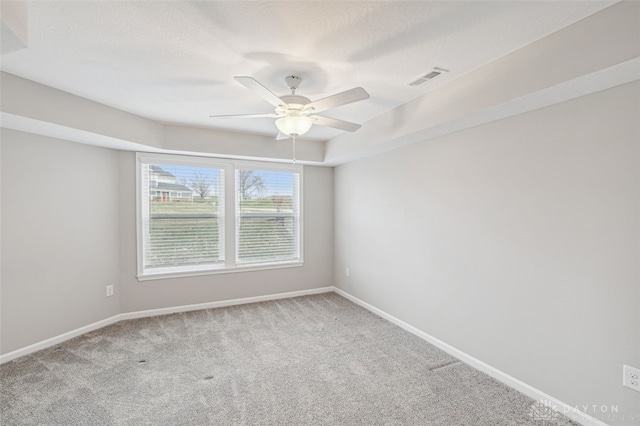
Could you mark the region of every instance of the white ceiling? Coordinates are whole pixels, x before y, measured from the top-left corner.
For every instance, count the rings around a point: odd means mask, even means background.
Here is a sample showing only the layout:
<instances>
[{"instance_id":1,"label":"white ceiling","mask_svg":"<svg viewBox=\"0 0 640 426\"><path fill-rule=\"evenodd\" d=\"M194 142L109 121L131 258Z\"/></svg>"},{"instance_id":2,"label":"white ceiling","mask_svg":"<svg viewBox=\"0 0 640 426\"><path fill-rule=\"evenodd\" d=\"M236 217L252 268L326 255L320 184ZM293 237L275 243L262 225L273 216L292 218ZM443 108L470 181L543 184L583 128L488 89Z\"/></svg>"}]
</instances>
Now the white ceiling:
<instances>
[{"instance_id":1,"label":"white ceiling","mask_svg":"<svg viewBox=\"0 0 640 426\"><path fill-rule=\"evenodd\" d=\"M319 1L105 2L38 1L29 3L29 36L27 48L3 55L0 68L4 71L160 122L269 135L277 133L272 119L212 120L208 115L273 112L270 105L233 80L234 75L251 75L280 96L287 93L284 76L295 73L305 79L298 93L315 100L357 86L364 87L371 95L371 99L327 111L324 115L362 123L617 2L609 1ZM407 85L413 79L437 66L452 71L416 89ZM327 140L339 134L337 130L315 126L304 138L311 140ZM545 64L540 64L540 72L545 72Z\"/></svg>"}]
</instances>

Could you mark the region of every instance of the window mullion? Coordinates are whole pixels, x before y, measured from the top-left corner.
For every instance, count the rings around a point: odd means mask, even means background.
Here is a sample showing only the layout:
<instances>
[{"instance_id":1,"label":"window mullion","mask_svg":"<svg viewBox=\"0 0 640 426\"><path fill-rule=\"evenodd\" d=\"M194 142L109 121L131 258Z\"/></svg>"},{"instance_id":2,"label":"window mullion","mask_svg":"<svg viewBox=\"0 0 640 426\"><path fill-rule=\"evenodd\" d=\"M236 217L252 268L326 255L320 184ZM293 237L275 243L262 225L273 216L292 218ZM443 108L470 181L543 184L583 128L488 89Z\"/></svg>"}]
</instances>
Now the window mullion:
<instances>
[{"instance_id":1,"label":"window mullion","mask_svg":"<svg viewBox=\"0 0 640 426\"><path fill-rule=\"evenodd\" d=\"M225 254L225 268L232 268L236 266L236 202L235 198L236 190L236 185L235 170L232 164L225 165Z\"/></svg>"}]
</instances>

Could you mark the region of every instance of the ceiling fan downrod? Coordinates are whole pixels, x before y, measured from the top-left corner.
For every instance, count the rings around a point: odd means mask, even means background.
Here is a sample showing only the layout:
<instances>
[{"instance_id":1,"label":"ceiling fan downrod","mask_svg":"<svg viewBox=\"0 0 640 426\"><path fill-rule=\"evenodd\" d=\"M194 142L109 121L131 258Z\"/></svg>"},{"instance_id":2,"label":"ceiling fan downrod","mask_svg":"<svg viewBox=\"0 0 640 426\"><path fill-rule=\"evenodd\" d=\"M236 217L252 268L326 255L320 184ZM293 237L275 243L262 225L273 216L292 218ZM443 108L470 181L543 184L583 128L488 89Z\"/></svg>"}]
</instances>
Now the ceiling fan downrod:
<instances>
[{"instance_id":1,"label":"ceiling fan downrod","mask_svg":"<svg viewBox=\"0 0 640 426\"><path fill-rule=\"evenodd\" d=\"M295 92L299 87L302 82L302 78L299 77L294 75L290 75L284 78L287 85L291 90L291 94L295 96Z\"/></svg>"}]
</instances>

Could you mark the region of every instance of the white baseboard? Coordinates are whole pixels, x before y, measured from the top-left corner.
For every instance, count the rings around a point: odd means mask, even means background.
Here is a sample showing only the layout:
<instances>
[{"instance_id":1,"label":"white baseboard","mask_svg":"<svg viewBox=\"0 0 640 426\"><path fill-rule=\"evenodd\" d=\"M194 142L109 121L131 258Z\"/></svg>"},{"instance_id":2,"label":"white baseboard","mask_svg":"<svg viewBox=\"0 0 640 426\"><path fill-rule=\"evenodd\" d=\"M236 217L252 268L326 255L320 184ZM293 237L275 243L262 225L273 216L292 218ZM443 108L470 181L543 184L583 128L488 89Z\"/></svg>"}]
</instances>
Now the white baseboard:
<instances>
[{"instance_id":1,"label":"white baseboard","mask_svg":"<svg viewBox=\"0 0 640 426\"><path fill-rule=\"evenodd\" d=\"M2 364L23 356L28 355L41 350L61 343L81 335L116 323L120 321L119 315L113 316L73 330L28 346L21 348L0 356L0 364Z\"/></svg>"},{"instance_id":2,"label":"white baseboard","mask_svg":"<svg viewBox=\"0 0 640 426\"><path fill-rule=\"evenodd\" d=\"M86 333L114 324L120 321L175 313L237 305L289 298L331 292L335 291L335 287L331 286L318 288L259 296L205 303L157 309L124 313L116 315L59 335L25 347L21 348L0 356L0 364L2 364L23 356L45 349Z\"/></svg>"},{"instance_id":3,"label":"white baseboard","mask_svg":"<svg viewBox=\"0 0 640 426\"><path fill-rule=\"evenodd\" d=\"M517 379L432 336L385 312L338 288L333 290L342 296L405 330L419 337L455 357L474 368L484 373L506 385L528 396L537 401L541 402L573 420L585 426L607 426L607 424Z\"/></svg>"},{"instance_id":4,"label":"white baseboard","mask_svg":"<svg viewBox=\"0 0 640 426\"><path fill-rule=\"evenodd\" d=\"M296 297L331 292L335 291L335 287L331 286L325 287L281 293L235 299L212 302L157 309L147 310L119 314L120 320L125 320L141 318L175 313L192 311L205 309L216 308L252 303Z\"/></svg>"}]
</instances>

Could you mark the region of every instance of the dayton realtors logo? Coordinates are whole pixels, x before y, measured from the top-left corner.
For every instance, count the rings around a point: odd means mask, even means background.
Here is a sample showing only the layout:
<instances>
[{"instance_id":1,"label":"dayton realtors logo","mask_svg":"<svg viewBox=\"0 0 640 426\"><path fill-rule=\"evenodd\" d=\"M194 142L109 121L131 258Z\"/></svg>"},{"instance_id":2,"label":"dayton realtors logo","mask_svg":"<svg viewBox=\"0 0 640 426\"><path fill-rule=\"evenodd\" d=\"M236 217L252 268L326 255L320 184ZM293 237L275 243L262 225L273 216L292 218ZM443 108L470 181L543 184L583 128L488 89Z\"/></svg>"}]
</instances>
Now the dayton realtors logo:
<instances>
[{"instance_id":1,"label":"dayton realtors logo","mask_svg":"<svg viewBox=\"0 0 640 426\"><path fill-rule=\"evenodd\" d=\"M529 412L529 416L534 420L541 423L539 425L553 425L557 424L556 420L559 418L560 414L551 402L545 400L536 402L530 406Z\"/></svg>"},{"instance_id":2,"label":"dayton realtors logo","mask_svg":"<svg viewBox=\"0 0 640 426\"><path fill-rule=\"evenodd\" d=\"M546 426L557 425L559 420L561 420L561 414L571 418L575 417L576 413L582 412L594 418L605 421L629 422L635 424L640 418L640 414L628 414L620 413L618 405L577 405L573 407L566 405L560 407L547 400L542 400L536 402L530 406L529 415L540 426Z\"/></svg>"}]
</instances>

